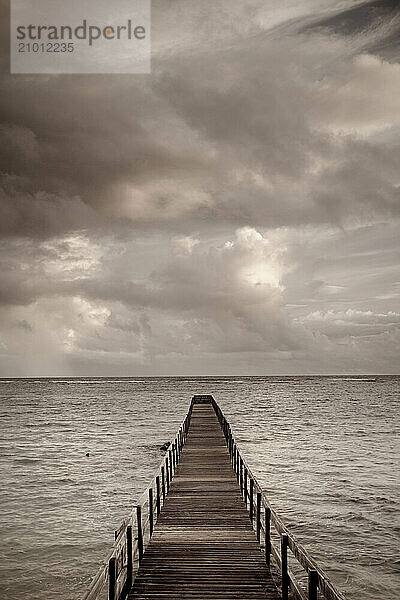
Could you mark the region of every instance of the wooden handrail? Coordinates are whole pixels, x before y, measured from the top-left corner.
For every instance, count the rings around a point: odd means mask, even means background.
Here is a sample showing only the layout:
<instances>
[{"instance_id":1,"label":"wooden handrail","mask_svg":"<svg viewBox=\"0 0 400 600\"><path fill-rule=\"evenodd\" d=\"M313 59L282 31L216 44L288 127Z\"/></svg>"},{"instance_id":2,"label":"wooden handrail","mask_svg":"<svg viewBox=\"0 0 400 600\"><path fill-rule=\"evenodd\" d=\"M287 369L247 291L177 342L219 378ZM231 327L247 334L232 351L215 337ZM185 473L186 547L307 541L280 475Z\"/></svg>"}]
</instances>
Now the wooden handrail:
<instances>
[{"instance_id":1,"label":"wooden handrail","mask_svg":"<svg viewBox=\"0 0 400 600\"><path fill-rule=\"evenodd\" d=\"M81 600L97 600L108 585L108 600L124 600L132 586L142 555L145 544L150 540L153 531L153 527L159 514L159 510L164 503L167 490L164 496L159 485L159 481L165 481L165 459L173 453L173 459L169 465L169 482L173 477L187 437L193 402L192 402L185 418L179 428L147 490L139 498L138 503L133 509L129 517L124 520L116 531L113 547L92 580L88 589ZM143 521L143 513L147 514Z\"/></svg>"},{"instance_id":2,"label":"wooden handrail","mask_svg":"<svg viewBox=\"0 0 400 600\"><path fill-rule=\"evenodd\" d=\"M240 485L244 501L248 508L252 523L256 531L257 538L260 539L260 530L264 533L264 541L269 540L269 549L265 544L266 561L269 566L269 553L273 558L276 565L282 574L281 577L282 597L287 598L286 586L290 589L294 597L299 600L316 600L318 591L327 600L345 600L344 595L335 588L323 570L318 566L316 562L296 539L270 504L256 478L252 472L247 462L243 457L233 435L229 424L218 405L213 398L212 403L224 434L234 470ZM288 548L294 557L307 573L308 577L308 587L306 591L289 568L285 555ZM281 540L281 547L278 551L266 530L262 515L267 509L270 521ZM249 478L251 483L247 484L243 477ZM258 503L261 497L261 504ZM253 516L255 514L255 524Z\"/></svg>"}]
</instances>

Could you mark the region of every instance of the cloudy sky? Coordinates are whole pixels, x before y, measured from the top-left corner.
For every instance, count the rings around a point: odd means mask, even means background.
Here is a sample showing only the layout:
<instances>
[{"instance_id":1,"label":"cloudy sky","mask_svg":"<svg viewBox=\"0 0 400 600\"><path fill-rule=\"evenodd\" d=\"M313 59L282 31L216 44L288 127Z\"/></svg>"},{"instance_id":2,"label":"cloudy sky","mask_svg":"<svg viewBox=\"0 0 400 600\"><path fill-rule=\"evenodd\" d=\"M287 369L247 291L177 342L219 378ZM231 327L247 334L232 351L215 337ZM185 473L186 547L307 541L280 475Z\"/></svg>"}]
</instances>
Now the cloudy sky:
<instances>
[{"instance_id":1,"label":"cloudy sky","mask_svg":"<svg viewBox=\"0 0 400 600\"><path fill-rule=\"evenodd\" d=\"M0 293L0 376L77 375L174 375L308 373L398 373L400 349L399 259L400 173L400 10L398 0L363 2L352 0L168 0L152 0L152 75L9 75L7 3L1 0L2 72L0 95L0 179L1 286Z\"/></svg>"}]
</instances>

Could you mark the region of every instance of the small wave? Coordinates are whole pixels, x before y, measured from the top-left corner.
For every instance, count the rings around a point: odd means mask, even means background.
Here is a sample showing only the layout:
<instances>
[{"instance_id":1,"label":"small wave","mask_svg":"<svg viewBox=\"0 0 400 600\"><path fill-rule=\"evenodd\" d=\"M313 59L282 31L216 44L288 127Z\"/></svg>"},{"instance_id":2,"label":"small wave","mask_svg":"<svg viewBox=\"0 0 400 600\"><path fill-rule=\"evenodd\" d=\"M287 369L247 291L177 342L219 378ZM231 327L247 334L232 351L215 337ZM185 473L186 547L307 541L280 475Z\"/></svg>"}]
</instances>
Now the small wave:
<instances>
[{"instance_id":1,"label":"small wave","mask_svg":"<svg viewBox=\"0 0 400 600\"><path fill-rule=\"evenodd\" d=\"M376 382L378 378L362 377L338 377L334 378L328 378L332 381L342 381L340 382L348 381L367 382Z\"/></svg>"},{"instance_id":2,"label":"small wave","mask_svg":"<svg viewBox=\"0 0 400 600\"><path fill-rule=\"evenodd\" d=\"M77 483L76 480L69 478L61 478L57 479L54 479L52 482L53 484L58 485L71 484L75 484Z\"/></svg>"}]
</instances>

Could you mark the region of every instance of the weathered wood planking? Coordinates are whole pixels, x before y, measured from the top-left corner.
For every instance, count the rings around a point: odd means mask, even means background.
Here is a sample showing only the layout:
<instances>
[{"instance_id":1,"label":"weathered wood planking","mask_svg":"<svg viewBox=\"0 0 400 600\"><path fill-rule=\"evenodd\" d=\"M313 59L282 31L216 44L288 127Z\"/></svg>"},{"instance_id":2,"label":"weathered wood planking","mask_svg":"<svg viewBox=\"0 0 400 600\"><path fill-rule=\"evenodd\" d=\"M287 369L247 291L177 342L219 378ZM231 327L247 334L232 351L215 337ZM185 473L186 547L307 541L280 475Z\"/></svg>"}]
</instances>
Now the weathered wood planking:
<instances>
[{"instance_id":1,"label":"weathered wood planking","mask_svg":"<svg viewBox=\"0 0 400 600\"><path fill-rule=\"evenodd\" d=\"M213 600L253 600L263 599L276 600L280 597L267 568L253 529L232 467L224 436L213 407L209 402L193 404L188 437L169 492L155 526L153 536L145 552L133 586L129 596L129 600L178 600L182 599Z\"/></svg>"}]
</instances>

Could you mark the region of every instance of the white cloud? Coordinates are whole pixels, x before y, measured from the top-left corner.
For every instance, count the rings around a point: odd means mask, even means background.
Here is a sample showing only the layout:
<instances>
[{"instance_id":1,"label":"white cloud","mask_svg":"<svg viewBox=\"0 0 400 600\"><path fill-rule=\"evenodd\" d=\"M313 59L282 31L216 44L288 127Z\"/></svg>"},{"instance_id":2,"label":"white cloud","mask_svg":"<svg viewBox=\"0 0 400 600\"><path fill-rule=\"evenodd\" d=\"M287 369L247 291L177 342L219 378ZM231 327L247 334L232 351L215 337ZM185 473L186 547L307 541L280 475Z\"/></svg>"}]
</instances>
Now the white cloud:
<instances>
[{"instance_id":1,"label":"white cloud","mask_svg":"<svg viewBox=\"0 0 400 600\"><path fill-rule=\"evenodd\" d=\"M400 125L400 64L387 62L376 56L368 54L356 55L351 61L343 62L334 73L328 74L315 88L316 97L314 119L319 128L324 130L329 129L336 133L346 133L367 136L381 130L393 128Z\"/></svg>"}]
</instances>

